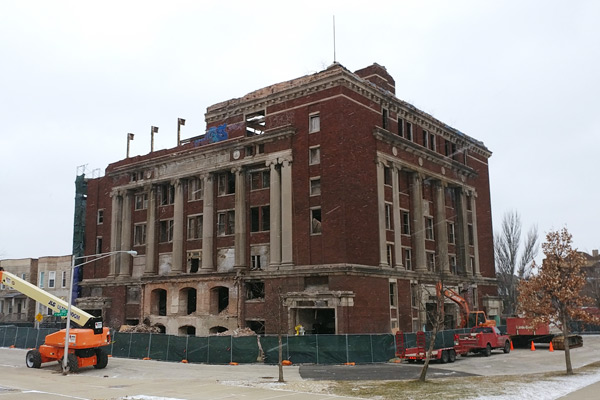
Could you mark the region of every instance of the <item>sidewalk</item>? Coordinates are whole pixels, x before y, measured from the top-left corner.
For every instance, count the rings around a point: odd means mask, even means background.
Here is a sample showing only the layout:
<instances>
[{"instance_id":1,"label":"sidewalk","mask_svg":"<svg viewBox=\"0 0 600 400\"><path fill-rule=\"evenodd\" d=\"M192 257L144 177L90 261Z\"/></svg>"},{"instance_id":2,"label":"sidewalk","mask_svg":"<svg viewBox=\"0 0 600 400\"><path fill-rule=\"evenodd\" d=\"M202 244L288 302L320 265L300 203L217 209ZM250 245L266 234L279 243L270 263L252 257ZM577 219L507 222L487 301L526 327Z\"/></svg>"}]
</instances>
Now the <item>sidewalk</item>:
<instances>
[{"instance_id":1,"label":"sidewalk","mask_svg":"<svg viewBox=\"0 0 600 400\"><path fill-rule=\"evenodd\" d=\"M600 398L600 381L593 384L578 390L567 395L559 398L559 400L595 400Z\"/></svg>"}]
</instances>

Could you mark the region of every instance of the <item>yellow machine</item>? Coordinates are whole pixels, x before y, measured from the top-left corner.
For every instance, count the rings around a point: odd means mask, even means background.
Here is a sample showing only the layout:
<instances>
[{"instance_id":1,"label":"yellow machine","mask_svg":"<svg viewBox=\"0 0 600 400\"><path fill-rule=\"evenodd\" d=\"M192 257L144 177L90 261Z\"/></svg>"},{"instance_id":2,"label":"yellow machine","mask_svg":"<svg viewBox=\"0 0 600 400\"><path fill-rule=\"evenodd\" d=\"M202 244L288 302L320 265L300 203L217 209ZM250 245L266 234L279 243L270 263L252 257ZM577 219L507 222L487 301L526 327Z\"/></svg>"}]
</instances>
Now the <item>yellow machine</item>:
<instances>
[{"instance_id":1,"label":"yellow machine","mask_svg":"<svg viewBox=\"0 0 600 400\"><path fill-rule=\"evenodd\" d=\"M444 296L458 304L461 312L461 322L457 326L457 328L469 328L478 326L491 327L496 327L496 321L487 319L487 317L484 311L470 311L467 301L454 291L448 288L443 288L439 281L436 287L438 295L442 294Z\"/></svg>"},{"instance_id":2,"label":"yellow machine","mask_svg":"<svg viewBox=\"0 0 600 400\"><path fill-rule=\"evenodd\" d=\"M104 327L101 319L71 305L71 320L82 328L69 330L69 339L67 364L70 371L75 372L82 367L93 366L98 369L105 368L108 362L108 355L102 347L110 344L110 328ZM67 302L0 268L0 282L6 286L19 292L60 314L66 317L68 308ZM66 329L47 335L44 344L37 349L29 350L26 356L26 365L30 368L40 368L42 363L53 361L62 361L64 356Z\"/></svg>"}]
</instances>

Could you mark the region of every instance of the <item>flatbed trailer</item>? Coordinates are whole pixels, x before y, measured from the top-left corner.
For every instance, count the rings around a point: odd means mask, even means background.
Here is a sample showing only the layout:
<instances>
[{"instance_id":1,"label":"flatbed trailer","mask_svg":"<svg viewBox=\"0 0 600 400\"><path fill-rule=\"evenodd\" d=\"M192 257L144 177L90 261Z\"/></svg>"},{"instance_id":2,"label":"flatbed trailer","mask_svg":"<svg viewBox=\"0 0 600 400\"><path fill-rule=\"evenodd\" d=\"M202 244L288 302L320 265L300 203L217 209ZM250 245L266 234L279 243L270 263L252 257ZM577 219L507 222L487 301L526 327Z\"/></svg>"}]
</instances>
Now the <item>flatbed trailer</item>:
<instances>
[{"instance_id":1,"label":"flatbed trailer","mask_svg":"<svg viewBox=\"0 0 600 400\"><path fill-rule=\"evenodd\" d=\"M410 363L426 360L428 349L424 332L420 331L416 333L416 347L406 347L405 345L403 332L396 332L396 357L403 360L406 360ZM466 355L466 350L458 343L458 335L455 335L454 340L454 345L449 347L434 348L432 351L430 360L436 360L441 363L453 363L458 355Z\"/></svg>"}]
</instances>

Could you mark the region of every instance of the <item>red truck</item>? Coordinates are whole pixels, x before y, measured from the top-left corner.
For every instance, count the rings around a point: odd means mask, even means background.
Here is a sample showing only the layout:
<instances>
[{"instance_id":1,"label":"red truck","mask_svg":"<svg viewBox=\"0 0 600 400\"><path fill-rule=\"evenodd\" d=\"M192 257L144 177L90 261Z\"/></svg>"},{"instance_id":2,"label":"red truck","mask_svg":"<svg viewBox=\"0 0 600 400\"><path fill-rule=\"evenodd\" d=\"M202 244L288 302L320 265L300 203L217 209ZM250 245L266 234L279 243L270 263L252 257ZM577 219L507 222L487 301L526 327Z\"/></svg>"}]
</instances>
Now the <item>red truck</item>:
<instances>
[{"instance_id":1,"label":"red truck","mask_svg":"<svg viewBox=\"0 0 600 400\"><path fill-rule=\"evenodd\" d=\"M491 355L492 349L502 349L506 353L510 353L510 337L501 333L496 327L490 327L478 326L471 329L470 333L459 335L458 341L461 348L467 353L483 353L486 357Z\"/></svg>"},{"instance_id":2,"label":"red truck","mask_svg":"<svg viewBox=\"0 0 600 400\"><path fill-rule=\"evenodd\" d=\"M404 337L403 332L397 332L395 341L396 345L396 357L402 360L406 360L410 363L412 363L425 360L428 348L424 332L420 331L416 333L416 347L405 347ZM458 344L458 335L455 335L453 346L432 349L431 360L436 360L442 363L453 363L456 359L457 355L466 355L466 350Z\"/></svg>"}]
</instances>

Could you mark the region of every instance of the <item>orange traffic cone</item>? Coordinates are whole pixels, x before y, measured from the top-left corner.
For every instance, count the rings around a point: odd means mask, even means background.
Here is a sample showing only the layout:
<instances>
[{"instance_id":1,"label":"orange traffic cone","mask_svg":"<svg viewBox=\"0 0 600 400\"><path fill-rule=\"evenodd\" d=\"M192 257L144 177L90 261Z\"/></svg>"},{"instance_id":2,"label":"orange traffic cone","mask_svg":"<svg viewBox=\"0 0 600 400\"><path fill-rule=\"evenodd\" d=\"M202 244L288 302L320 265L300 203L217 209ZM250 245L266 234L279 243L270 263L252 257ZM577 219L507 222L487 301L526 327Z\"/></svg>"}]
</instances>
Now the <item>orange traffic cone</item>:
<instances>
[{"instance_id":1,"label":"orange traffic cone","mask_svg":"<svg viewBox=\"0 0 600 400\"><path fill-rule=\"evenodd\" d=\"M531 351L535 351L535 347L533 341L531 343Z\"/></svg>"},{"instance_id":2,"label":"orange traffic cone","mask_svg":"<svg viewBox=\"0 0 600 400\"><path fill-rule=\"evenodd\" d=\"M554 352L553 344L551 340L549 347L549 351L551 352Z\"/></svg>"},{"instance_id":3,"label":"orange traffic cone","mask_svg":"<svg viewBox=\"0 0 600 400\"><path fill-rule=\"evenodd\" d=\"M510 342L510 350L513 351L514 349L512 339Z\"/></svg>"}]
</instances>

